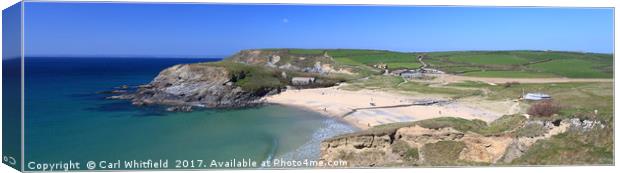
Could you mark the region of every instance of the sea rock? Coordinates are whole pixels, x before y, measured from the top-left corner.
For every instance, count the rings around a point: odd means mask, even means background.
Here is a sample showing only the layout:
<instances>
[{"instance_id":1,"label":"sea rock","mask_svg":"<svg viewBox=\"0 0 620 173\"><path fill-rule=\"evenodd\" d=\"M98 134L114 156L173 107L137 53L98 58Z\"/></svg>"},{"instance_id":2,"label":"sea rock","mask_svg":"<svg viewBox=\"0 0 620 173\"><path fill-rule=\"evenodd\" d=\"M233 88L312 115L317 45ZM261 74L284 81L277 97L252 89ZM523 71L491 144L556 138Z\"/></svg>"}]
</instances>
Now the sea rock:
<instances>
[{"instance_id":1,"label":"sea rock","mask_svg":"<svg viewBox=\"0 0 620 173\"><path fill-rule=\"evenodd\" d=\"M107 99L119 99L124 100L134 98L130 95L114 95L116 96L111 96L105 98Z\"/></svg>"},{"instance_id":2,"label":"sea rock","mask_svg":"<svg viewBox=\"0 0 620 173\"><path fill-rule=\"evenodd\" d=\"M169 107L165 110L171 112L178 112L176 111L185 112L190 112L192 111L192 107L190 106L172 106L174 107Z\"/></svg>"},{"instance_id":3,"label":"sea rock","mask_svg":"<svg viewBox=\"0 0 620 173\"><path fill-rule=\"evenodd\" d=\"M129 92L126 90L117 89L117 90L104 91L96 92L99 94L123 94Z\"/></svg>"}]
</instances>

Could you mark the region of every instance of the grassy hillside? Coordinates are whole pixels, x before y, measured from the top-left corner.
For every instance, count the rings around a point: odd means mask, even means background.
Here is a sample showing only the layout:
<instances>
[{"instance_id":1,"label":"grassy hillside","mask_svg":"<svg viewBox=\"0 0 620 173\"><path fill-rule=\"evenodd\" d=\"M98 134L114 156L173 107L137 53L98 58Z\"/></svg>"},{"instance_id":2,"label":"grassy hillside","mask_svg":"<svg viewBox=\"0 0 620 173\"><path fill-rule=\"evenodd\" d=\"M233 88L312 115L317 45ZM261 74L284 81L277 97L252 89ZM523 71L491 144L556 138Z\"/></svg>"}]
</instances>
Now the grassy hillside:
<instances>
[{"instance_id":1,"label":"grassy hillside","mask_svg":"<svg viewBox=\"0 0 620 173\"><path fill-rule=\"evenodd\" d=\"M462 51L440 52L419 52L415 53L380 50L331 49L291 49L289 53L298 54L322 54L326 52L333 57L335 61L341 65L350 66L364 66L371 67L376 64L383 63L387 64L390 70L401 69L413 69L422 66L417 59L418 56L424 56L424 62L430 65L430 68L436 68L454 74L461 74L469 76L490 77L516 77L520 78L531 77L537 77L541 78L548 77L591 78L613 78L613 55L609 54L584 53L574 52L538 51Z\"/></svg>"},{"instance_id":2,"label":"grassy hillside","mask_svg":"<svg viewBox=\"0 0 620 173\"><path fill-rule=\"evenodd\" d=\"M213 62L198 64L196 65L201 65L216 66L226 68L230 74L230 76L228 76L235 85L240 87L247 91L254 91L269 90L275 88L283 88L288 85L291 85L290 81L292 77L297 76L315 77L317 81L312 85L307 86L310 87L326 87L335 85L337 83L345 81L347 76L337 74L321 75L314 73L308 73L282 69L268 68L264 66L239 63L228 61L220 61L218 62ZM281 75L284 73L289 74L285 76Z\"/></svg>"},{"instance_id":3,"label":"grassy hillside","mask_svg":"<svg viewBox=\"0 0 620 173\"><path fill-rule=\"evenodd\" d=\"M429 63L431 67L440 69L450 73L462 74L470 76L493 77L558 77L581 78L609 78L613 77L613 55L609 54L582 53L574 52L519 51L472 51L468 52L437 52L427 53L425 62Z\"/></svg>"}]
</instances>

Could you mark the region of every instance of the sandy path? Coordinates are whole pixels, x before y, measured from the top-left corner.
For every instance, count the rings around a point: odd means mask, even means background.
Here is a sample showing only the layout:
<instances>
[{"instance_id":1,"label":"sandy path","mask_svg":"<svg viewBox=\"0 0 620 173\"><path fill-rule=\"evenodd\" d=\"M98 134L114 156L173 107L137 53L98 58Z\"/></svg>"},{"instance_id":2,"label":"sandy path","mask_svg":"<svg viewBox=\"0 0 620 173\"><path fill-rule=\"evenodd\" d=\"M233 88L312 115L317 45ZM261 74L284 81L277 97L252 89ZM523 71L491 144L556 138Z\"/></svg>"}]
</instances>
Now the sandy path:
<instances>
[{"instance_id":1,"label":"sandy path","mask_svg":"<svg viewBox=\"0 0 620 173\"><path fill-rule=\"evenodd\" d=\"M478 81L488 83L493 83L495 84L511 82L528 83L555 83L578 82L613 82L613 79L602 79L590 78L586 79L572 78L497 78L477 77L463 76L447 74L436 75L436 78L431 82L437 82L446 84L447 83L454 83L466 81Z\"/></svg>"},{"instance_id":2,"label":"sandy path","mask_svg":"<svg viewBox=\"0 0 620 173\"><path fill-rule=\"evenodd\" d=\"M407 95L370 90L352 91L342 90L337 87L331 87L329 88L306 89L302 90L290 89L282 93L264 98L266 102L301 107L315 111L330 117L341 118L347 122L359 128L364 129L373 126L390 123L421 120L431 118L447 116L460 117L468 119L479 119L487 121L491 121L503 115L505 115L513 103L509 101L498 101L495 103L485 103L481 100L463 102L463 101L449 103L440 105L424 106L414 106L391 108L383 108L359 110L344 117L342 116L357 108L374 107L369 103L373 102L375 107L400 105L413 103L417 100L421 100L430 99L426 95ZM447 99L434 96L434 99ZM485 106L491 108L486 110Z\"/></svg>"}]
</instances>

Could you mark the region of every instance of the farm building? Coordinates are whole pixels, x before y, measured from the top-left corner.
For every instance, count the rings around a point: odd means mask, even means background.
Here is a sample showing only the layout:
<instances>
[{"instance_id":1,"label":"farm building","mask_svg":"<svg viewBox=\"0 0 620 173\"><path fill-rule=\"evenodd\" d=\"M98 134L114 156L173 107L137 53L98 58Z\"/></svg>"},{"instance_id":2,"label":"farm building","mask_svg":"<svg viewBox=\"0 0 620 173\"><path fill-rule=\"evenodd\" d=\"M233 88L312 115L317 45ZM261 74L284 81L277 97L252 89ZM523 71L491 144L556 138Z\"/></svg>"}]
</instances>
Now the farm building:
<instances>
[{"instance_id":1,"label":"farm building","mask_svg":"<svg viewBox=\"0 0 620 173\"><path fill-rule=\"evenodd\" d=\"M444 72L435 69L431 69L421 68L419 69L410 70L408 69L403 69L395 70L389 73L390 74L396 76L400 76L404 78L411 79L424 79L430 77L429 75L436 74L443 74Z\"/></svg>"},{"instance_id":2,"label":"farm building","mask_svg":"<svg viewBox=\"0 0 620 173\"><path fill-rule=\"evenodd\" d=\"M547 94L541 93L528 93L523 96L523 99L528 100L533 100L535 101L540 100L544 100L551 99L551 96Z\"/></svg>"},{"instance_id":3,"label":"farm building","mask_svg":"<svg viewBox=\"0 0 620 173\"><path fill-rule=\"evenodd\" d=\"M399 73L399 77L400 75L401 77L411 79L416 78L420 78L424 77L424 75L422 71L418 70L409 70Z\"/></svg>"},{"instance_id":4,"label":"farm building","mask_svg":"<svg viewBox=\"0 0 620 173\"><path fill-rule=\"evenodd\" d=\"M295 85L307 85L311 84L315 82L315 78L313 77L293 77L291 81L292 84Z\"/></svg>"},{"instance_id":5,"label":"farm building","mask_svg":"<svg viewBox=\"0 0 620 173\"><path fill-rule=\"evenodd\" d=\"M444 74L444 72L436 69L424 68L422 69L425 70L426 73L431 74Z\"/></svg>"},{"instance_id":6,"label":"farm building","mask_svg":"<svg viewBox=\"0 0 620 173\"><path fill-rule=\"evenodd\" d=\"M408 79L412 79L423 78L424 76L424 71L422 70L394 70L396 71L392 71L392 75L397 76L399 76Z\"/></svg>"}]
</instances>

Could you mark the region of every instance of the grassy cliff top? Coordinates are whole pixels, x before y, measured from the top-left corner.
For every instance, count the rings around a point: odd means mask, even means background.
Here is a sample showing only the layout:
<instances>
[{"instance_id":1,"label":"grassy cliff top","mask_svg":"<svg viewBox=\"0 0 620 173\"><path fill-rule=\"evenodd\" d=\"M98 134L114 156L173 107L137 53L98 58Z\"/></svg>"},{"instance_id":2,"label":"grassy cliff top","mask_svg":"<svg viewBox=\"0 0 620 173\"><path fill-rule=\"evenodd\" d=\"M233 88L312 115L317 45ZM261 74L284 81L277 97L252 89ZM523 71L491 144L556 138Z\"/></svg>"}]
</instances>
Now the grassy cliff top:
<instances>
[{"instance_id":1,"label":"grassy cliff top","mask_svg":"<svg viewBox=\"0 0 620 173\"><path fill-rule=\"evenodd\" d=\"M456 117L442 117L410 122L404 122L387 124L376 126L366 130L334 137L331 140L345 137L371 135L383 135L392 133L401 128L415 126L432 129L437 129L450 127L461 132L472 132L487 136L496 135L500 135L514 131L522 125L526 121L526 117L519 115L505 115L492 122L488 123L477 119L470 120Z\"/></svg>"},{"instance_id":2,"label":"grassy cliff top","mask_svg":"<svg viewBox=\"0 0 620 173\"><path fill-rule=\"evenodd\" d=\"M436 52L400 52L384 50L333 49L263 49L271 51L281 51L285 50L288 55L307 56L318 56L326 54L333 57L334 61L340 65L356 67L370 67L376 64L387 64L389 69L393 70L406 68L411 69L417 68L422 65L416 57L423 56L423 61L429 65L429 68L435 68L449 73L483 77L517 77L521 78L536 77L542 78L547 77L590 78L613 78L613 54L608 54L553 51L528 51L524 50L512 51L458 51Z\"/></svg>"}]
</instances>

